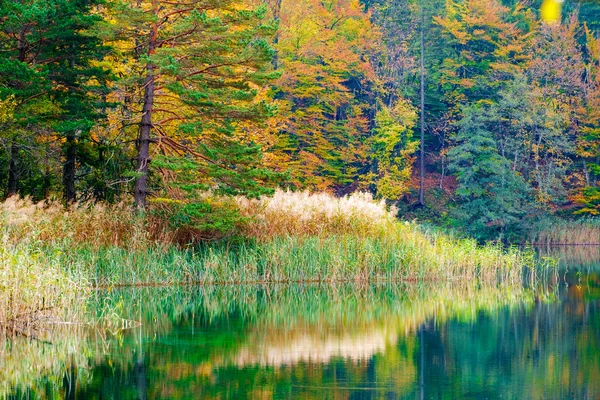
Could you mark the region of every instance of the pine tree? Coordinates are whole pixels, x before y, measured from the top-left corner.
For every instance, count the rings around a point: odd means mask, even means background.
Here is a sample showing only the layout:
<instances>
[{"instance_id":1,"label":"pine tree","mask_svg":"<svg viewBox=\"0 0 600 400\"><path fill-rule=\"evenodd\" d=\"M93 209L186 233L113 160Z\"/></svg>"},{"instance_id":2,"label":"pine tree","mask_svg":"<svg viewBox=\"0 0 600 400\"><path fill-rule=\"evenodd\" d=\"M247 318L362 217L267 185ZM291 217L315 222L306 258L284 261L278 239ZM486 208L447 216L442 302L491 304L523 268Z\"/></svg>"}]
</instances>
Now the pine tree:
<instances>
[{"instance_id":1,"label":"pine tree","mask_svg":"<svg viewBox=\"0 0 600 400\"><path fill-rule=\"evenodd\" d=\"M3 22L0 36L4 37L0 62L3 73L0 79L0 95L14 97L17 102L14 120L10 131L13 137L11 147L8 186L8 195L14 194L18 187L20 147L19 139L20 133L35 131L37 136L25 135L31 147L42 147L41 143L48 140L42 137L42 133L50 137L56 134L63 145L64 160L63 167L63 182L66 202L76 200L76 165L81 147L87 142L90 129L101 116L98 112L97 102L106 91L106 85L109 75L104 69L92 64L102 59L107 50L90 31L100 18L92 13L92 7L98 2L85 0L71 1L64 0L42 1L8 1L2 2L2 15L7 15Z\"/></svg>"},{"instance_id":2,"label":"pine tree","mask_svg":"<svg viewBox=\"0 0 600 400\"><path fill-rule=\"evenodd\" d=\"M266 8L250 9L238 0L197 0L180 4L168 1L153 0L117 6L115 15L120 40L127 40L132 44L139 67L133 69L141 72L141 79L136 81L137 90L143 93L137 145L137 160L134 198L139 209L147 206L147 197L153 190L148 181L152 159L151 144L156 144L157 166L176 190L170 195L184 196L198 190L212 189L220 193L257 195L265 191L264 185L269 179L269 173L260 167L260 149L247 138L241 128L244 121L260 121L273 111L267 101L255 101L259 88L276 76L269 70L273 52L266 39L274 33L275 26L264 19Z\"/></svg>"},{"instance_id":3,"label":"pine tree","mask_svg":"<svg viewBox=\"0 0 600 400\"><path fill-rule=\"evenodd\" d=\"M8 177L6 191L7 196L16 194L20 187L19 181L24 170L21 161L25 144L29 144L35 139L27 128L38 126L57 109L52 105L48 92L50 88L49 83L45 76L46 68L35 68L35 56L42 45L42 41L38 38L42 37L47 27L47 10L43 2L26 2L8 1L0 3L0 13L3 17L0 27L0 99L5 101L10 98L15 102L13 117L3 130L4 148L8 148Z\"/></svg>"}]
</instances>

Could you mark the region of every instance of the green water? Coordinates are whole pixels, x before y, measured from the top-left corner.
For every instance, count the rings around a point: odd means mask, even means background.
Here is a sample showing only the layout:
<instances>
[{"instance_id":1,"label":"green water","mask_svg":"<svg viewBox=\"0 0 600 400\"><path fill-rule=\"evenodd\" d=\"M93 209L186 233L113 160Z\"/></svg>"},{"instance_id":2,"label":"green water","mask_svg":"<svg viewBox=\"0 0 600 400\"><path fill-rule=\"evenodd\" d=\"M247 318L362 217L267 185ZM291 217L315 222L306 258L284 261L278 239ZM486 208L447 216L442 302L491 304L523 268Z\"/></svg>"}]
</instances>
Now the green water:
<instances>
[{"instance_id":1,"label":"green water","mask_svg":"<svg viewBox=\"0 0 600 400\"><path fill-rule=\"evenodd\" d=\"M110 328L63 333L46 343L30 343L20 339L4 349L4 372L0 372L0 379L22 379L17 385L4 383L5 392L16 398L119 399L195 399L199 398L240 399L466 399L597 399L600 395L600 255L596 249L571 250L552 253L563 257L560 277L530 290L517 287L491 288L470 284L401 285L397 284L320 286L316 285L130 289L97 293L93 306L99 314L114 313ZM27 366L28 358L48 366L38 374L19 374L18 368ZM121 330L122 318L142 324L135 327Z\"/></svg>"}]
</instances>

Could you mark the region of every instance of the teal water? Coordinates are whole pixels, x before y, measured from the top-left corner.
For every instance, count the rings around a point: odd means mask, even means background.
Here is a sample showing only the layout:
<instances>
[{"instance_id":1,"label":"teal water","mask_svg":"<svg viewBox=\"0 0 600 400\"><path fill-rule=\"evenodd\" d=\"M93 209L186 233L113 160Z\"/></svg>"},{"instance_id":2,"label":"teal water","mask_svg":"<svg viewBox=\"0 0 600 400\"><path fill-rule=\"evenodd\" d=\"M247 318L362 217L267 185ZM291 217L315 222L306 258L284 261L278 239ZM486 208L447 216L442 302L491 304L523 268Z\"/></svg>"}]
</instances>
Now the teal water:
<instances>
[{"instance_id":1,"label":"teal water","mask_svg":"<svg viewBox=\"0 0 600 400\"><path fill-rule=\"evenodd\" d=\"M600 256L595 249L570 249L552 253L563 257L560 276L534 289L481 287L475 284L397 285L271 286L133 289L96 293L98 313L115 312L110 328L72 333L77 339L34 344L35 350L27 352L15 344L4 350L5 358L19 350L5 369L28 365L24 359L30 357L49 366L37 376L22 375L22 383L16 386L3 385L12 398L124 399L518 399L600 399ZM142 324L132 328L122 318Z\"/></svg>"}]
</instances>

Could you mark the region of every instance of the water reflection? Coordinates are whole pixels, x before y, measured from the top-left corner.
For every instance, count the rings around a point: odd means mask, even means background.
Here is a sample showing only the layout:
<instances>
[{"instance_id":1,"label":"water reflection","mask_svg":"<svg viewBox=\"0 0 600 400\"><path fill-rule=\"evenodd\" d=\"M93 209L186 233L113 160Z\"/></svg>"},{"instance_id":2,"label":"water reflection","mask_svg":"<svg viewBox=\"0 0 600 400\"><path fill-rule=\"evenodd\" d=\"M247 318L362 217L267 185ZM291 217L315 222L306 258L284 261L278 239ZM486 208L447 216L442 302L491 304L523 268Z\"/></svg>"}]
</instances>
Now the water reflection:
<instances>
[{"instance_id":1,"label":"water reflection","mask_svg":"<svg viewBox=\"0 0 600 400\"><path fill-rule=\"evenodd\" d=\"M136 289L97 293L98 311L117 310L122 317L142 322L136 329L88 332L84 341L77 341L76 357L34 382L28 381L28 391L21 390L15 397L72 398L190 399L203 398L287 398L310 399L470 398L593 399L600 395L600 274L591 261L583 272L574 265L560 275L560 285L531 289L513 286L481 287L475 283L461 284L412 285L268 286Z\"/></svg>"}]
</instances>

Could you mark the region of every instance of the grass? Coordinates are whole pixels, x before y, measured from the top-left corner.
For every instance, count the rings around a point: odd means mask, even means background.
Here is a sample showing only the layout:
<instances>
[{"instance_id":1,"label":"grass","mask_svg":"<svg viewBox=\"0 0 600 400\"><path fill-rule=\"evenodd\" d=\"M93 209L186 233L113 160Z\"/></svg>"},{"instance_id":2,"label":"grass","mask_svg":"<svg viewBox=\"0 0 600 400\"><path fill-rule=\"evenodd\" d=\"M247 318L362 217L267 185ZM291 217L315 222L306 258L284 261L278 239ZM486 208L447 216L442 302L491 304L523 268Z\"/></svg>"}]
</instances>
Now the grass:
<instances>
[{"instance_id":1,"label":"grass","mask_svg":"<svg viewBox=\"0 0 600 400\"><path fill-rule=\"evenodd\" d=\"M0 324L3 330L30 334L46 320L80 320L86 295L92 287L105 286L240 283L307 282L442 281L481 281L489 283L521 283L525 270L534 271L535 261L532 253L496 245L478 246L474 240L458 239L405 222L398 222L383 202L375 202L367 193L338 198L323 194L293 193L278 191L274 196L257 200L235 198L235 204L241 217L237 232L238 240L180 246L176 239L182 235L152 213L145 216L134 212L124 204L77 204L67 209L57 203L33 203L27 199L10 198L0 205L0 234L2 238L0 282Z\"/></svg>"},{"instance_id":2,"label":"grass","mask_svg":"<svg viewBox=\"0 0 600 400\"><path fill-rule=\"evenodd\" d=\"M530 234L529 241L538 245L600 245L600 219L596 218L585 218L577 220L568 220L560 219L544 220L536 225Z\"/></svg>"},{"instance_id":3,"label":"grass","mask_svg":"<svg viewBox=\"0 0 600 400\"><path fill-rule=\"evenodd\" d=\"M0 249L0 335L10 334L31 337L36 337L48 324L63 321L72 321L81 319L81 307L75 307L85 301L89 286L85 277L78 275L66 270L60 262L60 258L25 246L5 246Z\"/></svg>"},{"instance_id":4,"label":"grass","mask_svg":"<svg viewBox=\"0 0 600 400\"><path fill-rule=\"evenodd\" d=\"M274 283L288 282L395 281L448 281L481 279L492 282L522 282L524 268L534 266L533 255L513 249L506 249L496 245L481 247L469 241L453 242L442 235L430 237L423 233L408 238L403 229L399 229L379 238L375 237L358 238L351 235L303 237L291 236L274 238L265 243L245 242L234 244L223 243L203 246L193 249L172 249L150 248L145 251L131 252L121 248L81 249L75 253L79 263L72 263L73 254L63 253L64 265L71 263L82 269L74 272L89 275L95 286L205 284Z\"/></svg>"}]
</instances>

